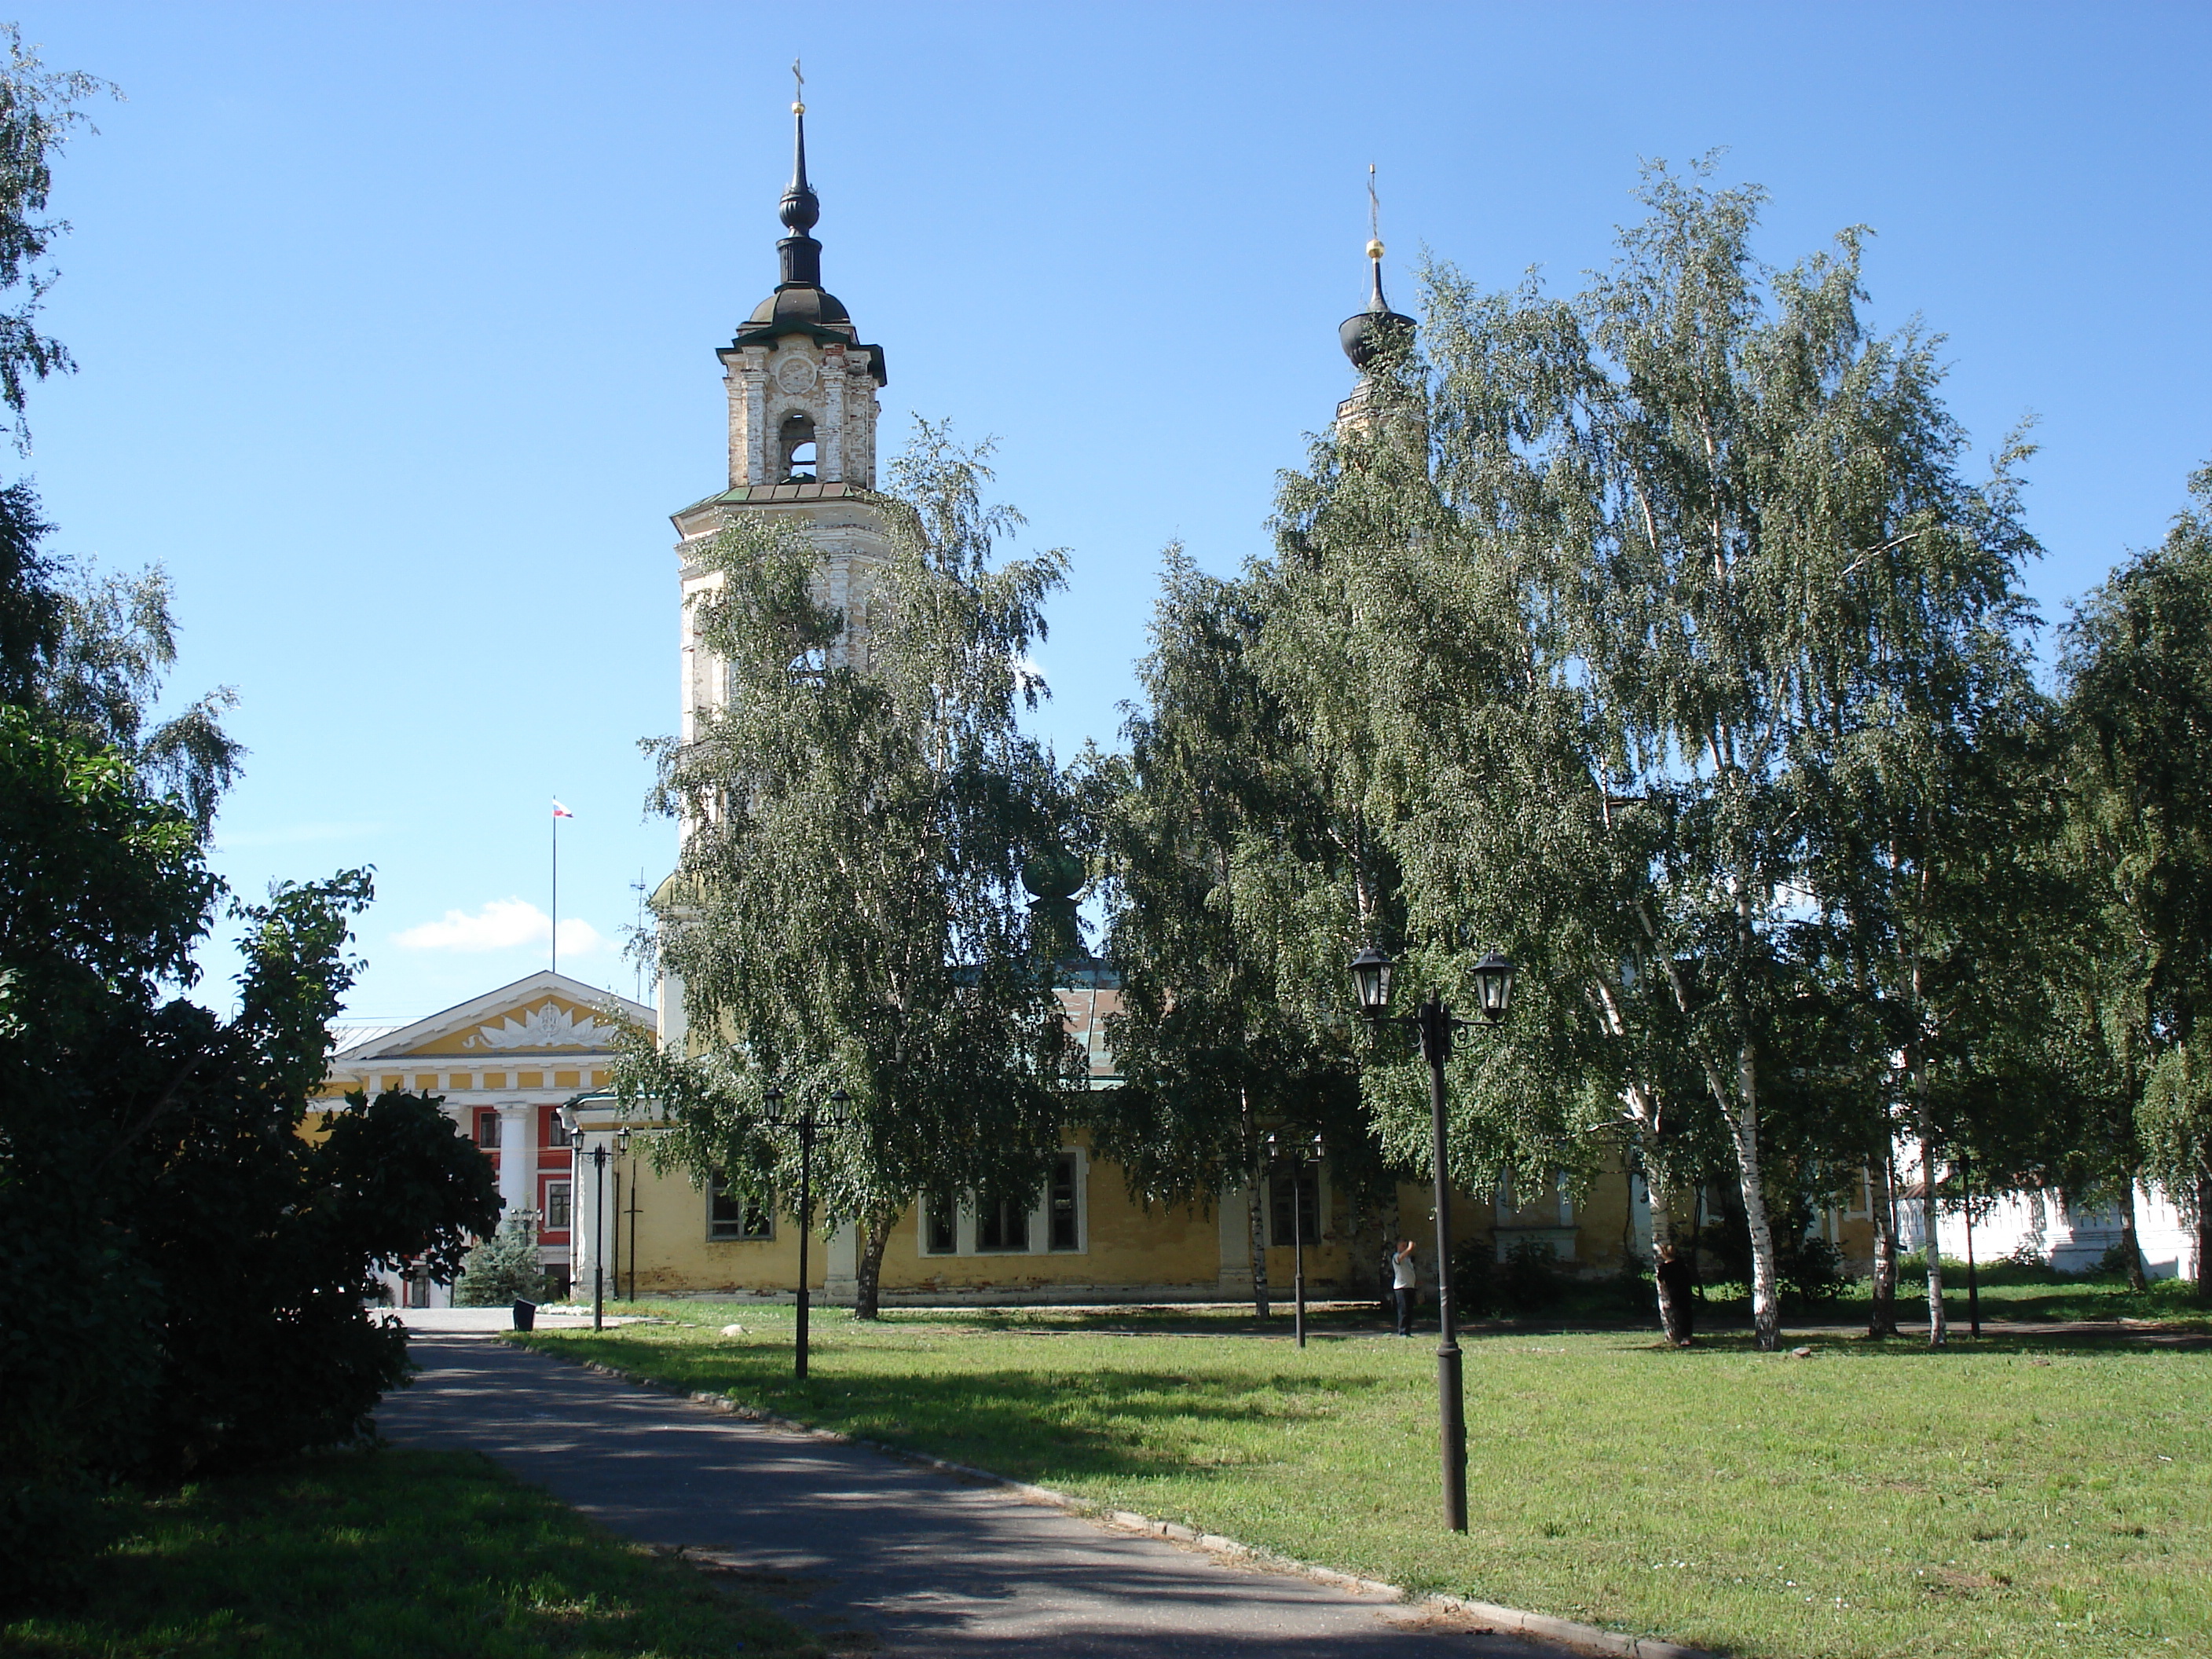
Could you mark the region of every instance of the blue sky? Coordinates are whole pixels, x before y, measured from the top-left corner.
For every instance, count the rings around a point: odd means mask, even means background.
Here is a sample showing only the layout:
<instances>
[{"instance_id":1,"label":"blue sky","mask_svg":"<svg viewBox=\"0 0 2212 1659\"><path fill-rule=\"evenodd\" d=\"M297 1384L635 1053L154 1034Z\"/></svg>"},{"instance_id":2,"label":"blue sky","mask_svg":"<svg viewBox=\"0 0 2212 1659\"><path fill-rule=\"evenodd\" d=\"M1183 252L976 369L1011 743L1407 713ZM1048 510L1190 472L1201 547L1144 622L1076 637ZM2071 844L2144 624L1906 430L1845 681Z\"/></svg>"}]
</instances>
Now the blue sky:
<instances>
[{"instance_id":1,"label":"blue sky","mask_svg":"<svg viewBox=\"0 0 2212 1659\"><path fill-rule=\"evenodd\" d=\"M74 223L47 314L82 372L34 392L33 468L64 552L172 573L184 635L178 692L233 684L249 771L221 818L219 866L240 891L366 861L380 871L356 1016L423 1014L543 965L550 798L562 799L562 967L598 985L634 987L613 946L673 854L671 827L641 815L648 774L635 742L675 723L677 610L668 513L721 485L724 421L715 348L772 284L792 56L804 52L826 280L888 356L887 428L919 412L1000 440L1000 485L1042 544L1071 548L1077 574L1039 656L1057 692L1042 725L1063 750L1117 728L1162 544L1176 537L1218 570L1262 549L1273 483L1349 386L1334 330L1363 301L1365 167L1379 166L1395 300L1423 246L1498 286L1532 266L1571 289L1630 217L1639 160L1727 149L1721 176L1768 187L1762 252L1784 264L1863 222L1875 319L1945 332L1953 406L1983 447L2036 416L2030 519L2049 552L2030 584L2052 618L2126 550L2156 540L2212 442L2212 313L2204 303L2212 135L2202 116L2212 9L2193 5L753 5L106 4L77 0L17 12L52 66L88 70L123 88L62 163L54 205ZM233 963L216 949L202 995L222 1001Z\"/></svg>"}]
</instances>

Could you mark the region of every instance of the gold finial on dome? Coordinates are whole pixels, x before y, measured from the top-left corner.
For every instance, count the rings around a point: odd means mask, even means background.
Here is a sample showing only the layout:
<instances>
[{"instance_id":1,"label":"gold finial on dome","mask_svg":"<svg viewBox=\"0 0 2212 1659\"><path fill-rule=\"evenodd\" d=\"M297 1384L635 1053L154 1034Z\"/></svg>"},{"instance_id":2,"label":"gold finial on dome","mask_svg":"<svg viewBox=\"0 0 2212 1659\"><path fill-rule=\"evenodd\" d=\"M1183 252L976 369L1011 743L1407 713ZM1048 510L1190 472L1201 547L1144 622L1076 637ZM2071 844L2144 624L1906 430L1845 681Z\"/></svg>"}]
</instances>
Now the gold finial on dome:
<instances>
[{"instance_id":1,"label":"gold finial on dome","mask_svg":"<svg viewBox=\"0 0 2212 1659\"><path fill-rule=\"evenodd\" d=\"M1365 246L1366 256L1371 260L1379 261L1384 258L1385 252L1384 244L1378 239L1371 238Z\"/></svg>"}]
</instances>

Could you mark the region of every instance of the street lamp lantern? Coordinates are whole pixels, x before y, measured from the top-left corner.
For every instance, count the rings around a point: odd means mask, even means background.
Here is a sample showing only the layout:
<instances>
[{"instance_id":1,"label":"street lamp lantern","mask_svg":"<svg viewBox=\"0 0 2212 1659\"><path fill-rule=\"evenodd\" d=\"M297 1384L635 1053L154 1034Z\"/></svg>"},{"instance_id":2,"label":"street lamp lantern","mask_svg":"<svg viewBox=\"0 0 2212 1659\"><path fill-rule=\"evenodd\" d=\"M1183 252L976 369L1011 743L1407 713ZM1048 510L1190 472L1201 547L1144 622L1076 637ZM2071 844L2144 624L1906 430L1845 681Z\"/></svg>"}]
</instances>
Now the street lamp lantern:
<instances>
[{"instance_id":1,"label":"street lamp lantern","mask_svg":"<svg viewBox=\"0 0 2212 1659\"><path fill-rule=\"evenodd\" d=\"M1466 1443L1461 1351L1456 1340L1451 1279L1451 1229L1445 1069L1455 1030L1500 1027L1510 1012L1514 965L1493 950L1474 967L1479 1020L1456 1019L1433 990L1411 1016L1387 1017L1393 965L1390 959L1370 944L1348 964L1357 999L1363 1012L1375 1022L1411 1026L1419 1035L1421 1053L1430 1068L1437 1304L1440 1334L1437 1364L1442 1473L1447 1524L1456 1532L1467 1532Z\"/></svg>"},{"instance_id":2,"label":"street lamp lantern","mask_svg":"<svg viewBox=\"0 0 2212 1659\"><path fill-rule=\"evenodd\" d=\"M592 1217L587 1239L592 1267L592 1329L603 1329L606 1230L605 1224L605 1169L611 1153L604 1139L580 1153L578 1162L589 1161L593 1170ZM606 1091L591 1091L570 1097L557 1109L556 1116L573 1146L584 1130L577 1108L580 1103L605 1105L616 1103L617 1096ZM617 1129L617 1138L626 1146L629 1129L625 1123ZM571 1254L573 1264L577 1231L572 1220Z\"/></svg>"},{"instance_id":3,"label":"street lamp lantern","mask_svg":"<svg viewBox=\"0 0 2212 1659\"><path fill-rule=\"evenodd\" d=\"M1493 949L1473 969L1479 1009L1484 1020L1493 1025L1502 1023L1509 1014L1516 972L1515 964Z\"/></svg>"},{"instance_id":4,"label":"street lamp lantern","mask_svg":"<svg viewBox=\"0 0 2212 1659\"><path fill-rule=\"evenodd\" d=\"M1391 996L1395 964L1390 957L1371 944L1364 948L1350 964L1356 999L1362 1012L1371 1016L1380 1015L1388 1008Z\"/></svg>"},{"instance_id":5,"label":"street lamp lantern","mask_svg":"<svg viewBox=\"0 0 2212 1659\"><path fill-rule=\"evenodd\" d=\"M835 1115L823 1118L811 1103L794 1114L786 1115L781 1109L786 1097L781 1086L771 1082L763 1091L763 1102L769 1109L757 1120L763 1127L797 1131L800 1158L799 1212L799 1267L794 1310L794 1376L803 1382L808 1376L811 1289L809 1279L809 1251L812 1212L811 1176L811 1156L818 1134L823 1129L839 1130L851 1127L851 1119L843 1110L851 1099L842 1087L834 1089L826 1099Z\"/></svg>"},{"instance_id":6,"label":"street lamp lantern","mask_svg":"<svg viewBox=\"0 0 2212 1659\"><path fill-rule=\"evenodd\" d=\"M1305 1215L1304 1193L1308 1164L1318 1166L1325 1150L1324 1137L1316 1131L1309 1141L1285 1140L1277 1132L1270 1130L1264 1138L1263 1149L1270 1169L1279 1163L1287 1164L1291 1175L1294 1296L1294 1334L1297 1347L1306 1347L1306 1304L1303 1259L1303 1237ZM1321 1231L1317 1215L1316 1232Z\"/></svg>"}]
</instances>

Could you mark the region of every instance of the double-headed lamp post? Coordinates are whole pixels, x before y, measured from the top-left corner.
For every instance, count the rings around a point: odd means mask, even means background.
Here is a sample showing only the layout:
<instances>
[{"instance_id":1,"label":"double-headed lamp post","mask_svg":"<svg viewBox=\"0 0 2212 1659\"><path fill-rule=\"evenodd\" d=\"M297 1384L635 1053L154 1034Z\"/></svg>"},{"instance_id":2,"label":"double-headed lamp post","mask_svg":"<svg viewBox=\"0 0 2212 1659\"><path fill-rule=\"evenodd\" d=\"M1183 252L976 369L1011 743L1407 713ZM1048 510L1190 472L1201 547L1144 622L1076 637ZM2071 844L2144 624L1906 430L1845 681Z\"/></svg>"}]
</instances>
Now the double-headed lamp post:
<instances>
[{"instance_id":1,"label":"double-headed lamp post","mask_svg":"<svg viewBox=\"0 0 2212 1659\"><path fill-rule=\"evenodd\" d=\"M595 1331L603 1328L603 1313L606 1230L605 1225L605 1170L611 1154L604 1138L586 1153L594 1170L592 1223L589 1240L592 1267L592 1326ZM579 1104L597 1104L617 1098L611 1094L588 1094L574 1097L559 1109L559 1116L572 1144L584 1130L576 1109ZM617 1127L617 1152L627 1152L630 1132L627 1123Z\"/></svg>"},{"instance_id":2,"label":"double-headed lamp post","mask_svg":"<svg viewBox=\"0 0 2212 1659\"><path fill-rule=\"evenodd\" d=\"M801 1169L799 1205L799 1243L795 1328L795 1377L803 1381L808 1375L809 1316L811 1298L809 1281L809 1243L811 1225L811 1158L818 1131L847 1127L851 1121L842 1113L826 1119L818 1115L817 1107L811 1103L797 1113L787 1115L781 1110L785 1098L781 1086L771 1085L763 1096L769 1110L757 1121L765 1127L796 1129L799 1138ZM850 1098L841 1087L827 1097L829 1104L842 1109Z\"/></svg>"},{"instance_id":3,"label":"double-headed lamp post","mask_svg":"<svg viewBox=\"0 0 2212 1659\"><path fill-rule=\"evenodd\" d=\"M1309 1160L1317 1164L1324 1151L1323 1137L1316 1132L1305 1145L1285 1140L1273 1130L1265 1138L1264 1147L1270 1167L1278 1162L1288 1164L1291 1176L1295 1329L1296 1346L1303 1349L1306 1344L1305 1291L1303 1268L1303 1191Z\"/></svg>"},{"instance_id":4,"label":"double-headed lamp post","mask_svg":"<svg viewBox=\"0 0 2212 1659\"><path fill-rule=\"evenodd\" d=\"M1371 1020L1413 1027L1430 1066L1440 1345L1437 1353L1443 1494L1447 1522L1454 1531L1467 1531L1466 1449L1462 1356L1456 1340L1450 1277L1450 1229L1445 1068L1455 1030L1501 1026L1510 1011L1515 972L1514 964L1493 950L1474 969L1480 1018L1457 1019L1434 991L1411 1017L1388 1015L1395 969L1392 959L1370 944L1352 960L1350 969L1359 1011Z\"/></svg>"}]
</instances>

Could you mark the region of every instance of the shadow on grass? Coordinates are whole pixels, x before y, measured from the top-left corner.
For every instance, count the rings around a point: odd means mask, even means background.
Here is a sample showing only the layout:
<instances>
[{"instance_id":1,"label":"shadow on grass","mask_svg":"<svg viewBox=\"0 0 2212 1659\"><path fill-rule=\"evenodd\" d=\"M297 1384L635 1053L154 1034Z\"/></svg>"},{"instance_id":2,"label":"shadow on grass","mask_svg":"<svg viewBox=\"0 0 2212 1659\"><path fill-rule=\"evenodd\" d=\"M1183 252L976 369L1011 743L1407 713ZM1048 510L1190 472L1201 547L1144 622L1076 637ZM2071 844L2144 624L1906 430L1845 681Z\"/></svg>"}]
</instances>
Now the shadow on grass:
<instances>
[{"instance_id":1,"label":"shadow on grass","mask_svg":"<svg viewBox=\"0 0 2212 1659\"><path fill-rule=\"evenodd\" d=\"M688 1568L623 1544L544 1493L516 1483L477 1454L385 1450L333 1454L155 1494L120 1493L109 1503L121 1539L103 1560L97 1590L77 1606L0 1626L0 1652L51 1659L152 1659L152 1656L252 1652L262 1659L381 1659L381 1656L641 1656L674 1651L702 1656L818 1653L809 1638L772 1613L713 1589Z\"/></svg>"},{"instance_id":2,"label":"shadow on grass","mask_svg":"<svg viewBox=\"0 0 2212 1659\"><path fill-rule=\"evenodd\" d=\"M812 1345L822 1369L803 1383L792 1376L788 1351L778 1348L713 1349L702 1344L643 1340L611 1334L566 1333L528 1340L527 1346L562 1357L583 1358L688 1392L705 1393L893 1445L987 1466L997 1473L1032 1477L1048 1468L1058 1477L1152 1477L1200 1467L1269 1466L1281 1462L1280 1453L1256 1437L1250 1453L1224 1449L1222 1428L1325 1422L1339 1416L1356 1400L1395 1389L1392 1377L1317 1376L1284 1370L1226 1376L1206 1370L1086 1370L1047 1364L884 1373L840 1369L835 1340Z\"/></svg>"}]
</instances>

